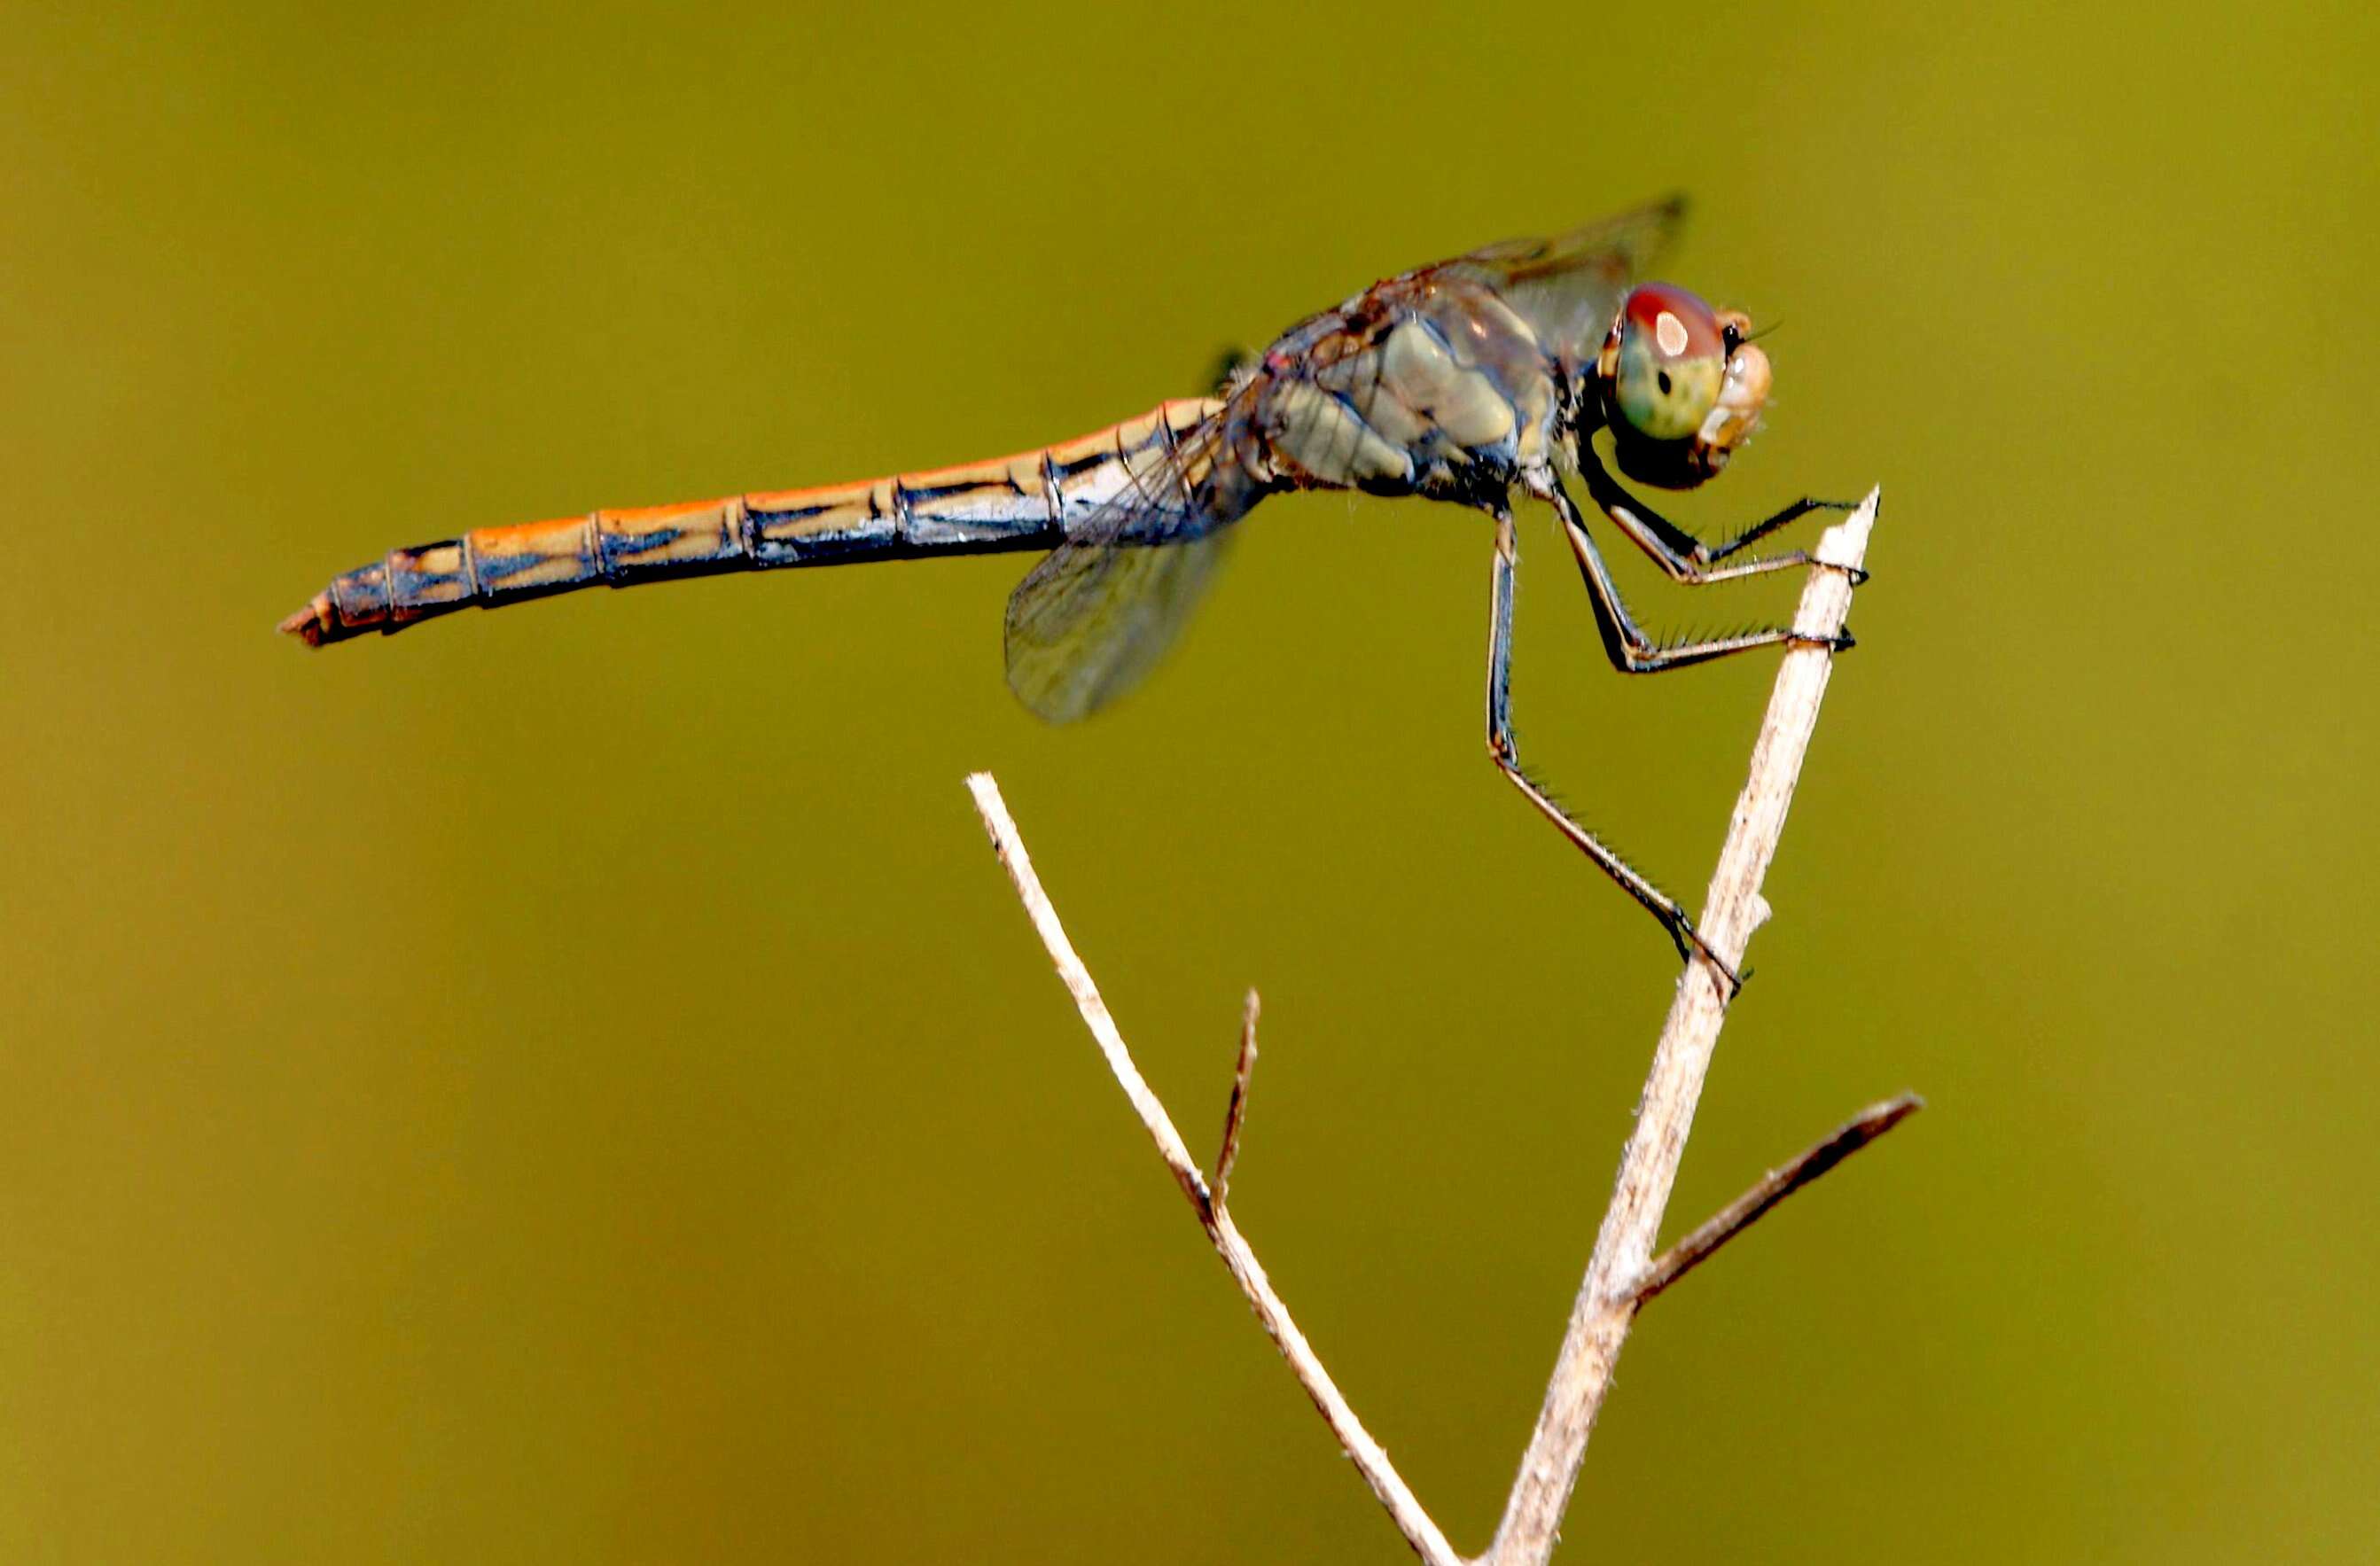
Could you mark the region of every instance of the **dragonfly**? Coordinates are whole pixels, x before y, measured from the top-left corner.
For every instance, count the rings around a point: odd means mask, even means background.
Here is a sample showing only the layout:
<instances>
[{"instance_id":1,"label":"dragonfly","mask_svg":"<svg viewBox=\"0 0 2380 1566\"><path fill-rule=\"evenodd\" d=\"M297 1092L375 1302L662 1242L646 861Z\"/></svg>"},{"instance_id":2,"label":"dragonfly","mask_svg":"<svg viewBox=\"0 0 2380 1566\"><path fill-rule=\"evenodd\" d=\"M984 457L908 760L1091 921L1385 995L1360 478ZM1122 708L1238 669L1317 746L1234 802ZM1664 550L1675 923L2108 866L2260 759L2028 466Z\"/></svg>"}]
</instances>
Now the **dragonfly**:
<instances>
[{"instance_id":1,"label":"dragonfly","mask_svg":"<svg viewBox=\"0 0 2380 1566\"><path fill-rule=\"evenodd\" d=\"M1675 196L1558 236L1500 242L1388 278L1294 325L1213 388L1080 437L1003 458L845 483L495 527L404 549L339 577L279 627L314 647L402 629L468 606L497 607L563 592L741 571L1014 551L1047 552L1010 596L1003 624L1007 681L1026 707L1051 722L1080 720L1133 687L1169 647L1211 578L1238 522L1269 494L1320 489L1445 502L1494 520L1486 713L1489 757L1532 806L1663 926L1685 961L1699 952L1734 985L1739 977L1706 945L1682 906L1562 807L1521 763L1510 710L1517 499L1549 505L1584 579L1606 655L1621 673L1653 674L1804 638L1783 625L1663 642L1646 634L1625 603L1565 480L1574 477L1602 516L1676 583L1704 585L1820 564L1808 551L1744 552L1801 516L1852 504L1802 497L1713 544L1664 518L1620 480L1680 492L1714 479L1759 428L1773 372L1748 318L1671 284L1640 280L1677 235L1687 203Z\"/></svg>"}]
</instances>

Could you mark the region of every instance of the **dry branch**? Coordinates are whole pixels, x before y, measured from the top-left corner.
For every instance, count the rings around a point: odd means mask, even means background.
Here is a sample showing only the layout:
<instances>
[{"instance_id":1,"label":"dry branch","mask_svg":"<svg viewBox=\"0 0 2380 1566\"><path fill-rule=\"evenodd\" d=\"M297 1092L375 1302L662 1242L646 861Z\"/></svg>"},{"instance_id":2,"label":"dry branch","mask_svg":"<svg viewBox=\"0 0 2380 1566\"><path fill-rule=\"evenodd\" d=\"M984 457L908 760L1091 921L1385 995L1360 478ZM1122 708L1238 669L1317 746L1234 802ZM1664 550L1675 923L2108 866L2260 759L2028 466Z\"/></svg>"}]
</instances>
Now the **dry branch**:
<instances>
[{"instance_id":1,"label":"dry branch","mask_svg":"<svg viewBox=\"0 0 2380 1566\"><path fill-rule=\"evenodd\" d=\"M1096 985L1067 939L991 775L977 772L966 780L992 842L1062 978L1116 1077L1216 1249L1298 1380L1408 1542L1429 1566L1460 1566L1463 1560L1398 1474L1384 1451L1364 1427L1271 1286L1252 1248L1210 1191L1163 1107L1137 1070ZM1251 1060L1255 1009L1250 1005L1244 1026L1243 1067Z\"/></svg>"},{"instance_id":2,"label":"dry branch","mask_svg":"<svg viewBox=\"0 0 2380 1566\"><path fill-rule=\"evenodd\" d=\"M1479 1566L1541 1566L1550 1556L1593 1423L1637 1308L1776 1205L1913 1111L1913 1098L1879 1104L1761 1183L1656 1261L1652 1253L1732 989L1715 964L1698 955L1682 977L1539 1417L1491 1547ZM1281 1302L1223 1202L1240 1143L1256 1048L1257 995L1249 993L1230 1105L1211 1186L1135 1063L1093 980L1066 937L991 776L978 772L967 779L978 809L1032 922L1108 1063L1218 1253L1311 1400L1415 1551L1431 1566L1466 1566L1363 1426ZM1812 734L1879 500L1873 491L1855 512L1823 536L1793 623L1803 639L1786 652L1698 926L1710 952L1739 971L1749 938L1769 912L1760 894Z\"/></svg>"},{"instance_id":3,"label":"dry branch","mask_svg":"<svg viewBox=\"0 0 2380 1566\"><path fill-rule=\"evenodd\" d=\"M1251 987L1245 1000L1240 1047L1219 1151L1213 1185L1213 1204L1220 1208L1227 1203L1230 1180L1237 1157L1257 1051L1257 1026L1261 1007L1259 993Z\"/></svg>"},{"instance_id":4,"label":"dry branch","mask_svg":"<svg viewBox=\"0 0 2380 1566\"><path fill-rule=\"evenodd\" d=\"M1771 1171L1745 1193L1653 1260L1636 1283L1635 1297L1639 1305L1667 1289L1785 1199L1883 1135L1923 1107L1923 1100L1912 1094L1903 1094L1864 1109L1843 1126L1780 1168Z\"/></svg>"},{"instance_id":5,"label":"dry branch","mask_svg":"<svg viewBox=\"0 0 2380 1566\"><path fill-rule=\"evenodd\" d=\"M1730 997L1726 977L1699 955L1682 976L1658 1044L1617 1179L1539 1414L1488 1559L1502 1566L1549 1559L1590 1433L1638 1304L1637 1282L1646 1270ZM1875 490L1849 517L1822 535L1816 558L1836 569L1814 570L1801 596L1793 625L1807 639L1785 652L1698 925L1707 946L1739 973L1751 935L1770 912L1759 891L1775 853L1831 672L1831 643L1842 632L1879 501Z\"/></svg>"}]
</instances>

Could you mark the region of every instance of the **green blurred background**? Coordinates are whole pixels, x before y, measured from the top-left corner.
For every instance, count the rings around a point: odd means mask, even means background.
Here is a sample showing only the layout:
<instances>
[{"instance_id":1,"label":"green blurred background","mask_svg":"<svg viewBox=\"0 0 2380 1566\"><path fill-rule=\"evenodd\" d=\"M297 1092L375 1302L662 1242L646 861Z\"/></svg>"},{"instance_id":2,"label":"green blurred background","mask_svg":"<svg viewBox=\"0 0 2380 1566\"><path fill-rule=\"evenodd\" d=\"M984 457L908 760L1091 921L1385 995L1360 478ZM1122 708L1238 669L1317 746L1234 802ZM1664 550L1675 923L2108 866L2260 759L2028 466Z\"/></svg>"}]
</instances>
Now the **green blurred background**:
<instances>
[{"instance_id":1,"label":"green blurred background","mask_svg":"<svg viewBox=\"0 0 2380 1566\"><path fill-rule=\"evenodd\" d=\"M1014 559L784 575L573 598L310 657L270 629L337 568L471 526L929 466L1043 443L1196 389L1208 363L1390 271L1684 187L1699 202L1676 277L1782 324L1770 432L1682 517L1718 533L1804 492L1888 496L1842 664L1677 1197L1674 1230L1865 1100L1908 1086L1934 1108L1655 1307L1633 1342L1584 1472L1565 1560L2368 1561L2380 1529L2373 1294L2374 839L2370 434L2375 29L2365 7L1904 8L743 6L735 10L12 6L0 48L0 436L8 517L0 770L0 1556L11 1560L1399 1560L1405 1554L1246 1317L1100 1068L985 846L960 777L990 766L1148 1073L1202 1147L1220 1112L1241 988L1263 988L1269 1043L1234 1206L1329 1362L1458 1543L1484 1543L1534 1412L1675 972L1667 942L1499 783L1479 746L1488 528L1445 508L1317 496L1268 504L1185 646L1139 697L1079 731L1040 728L1003 691L997 642ZM1699 895L1773 670L1760 658L1652 682L1609 674L1569 564L1540 516L1525 530L1517 705L1531 759L1664 881ZM1621 561L1651 625L1772 613L1792 589L1682 593Z\"/></svg>"}]
</instances>

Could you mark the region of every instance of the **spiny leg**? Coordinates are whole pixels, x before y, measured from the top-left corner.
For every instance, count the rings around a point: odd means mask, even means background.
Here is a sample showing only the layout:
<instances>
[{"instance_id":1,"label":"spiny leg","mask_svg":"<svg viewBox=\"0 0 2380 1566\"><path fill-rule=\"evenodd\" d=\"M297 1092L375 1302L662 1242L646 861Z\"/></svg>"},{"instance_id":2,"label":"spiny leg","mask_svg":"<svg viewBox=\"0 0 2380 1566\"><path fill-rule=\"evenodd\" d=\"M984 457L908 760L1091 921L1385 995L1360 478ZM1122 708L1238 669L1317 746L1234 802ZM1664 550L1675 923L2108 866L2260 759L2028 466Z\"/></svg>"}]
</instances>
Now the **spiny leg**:
<instances>
[{"instance_id":1,"label":"spiny leg","mask_svg":"<svg viewBox=\"0 0 2380 1566\"><path fill-rule=\"evenodd\" d=\"M1815 510L1851 512L1858 503L1803 497L1717 546L1709 545L1655 512L1623 487L1604 467L1585 442L1580 442L1579 470L1596 504L1621 531L1673 579L1692 586L1730 580L1818 563L1807 550L1759 557L1720 569L1718 564ZM1854 583L1865 580L1865 571L1855 572Z\"/></svg>"},{"instance_id":2,"label":"spiny leg","mask_svg":"<svg viewBox=\"0 0 2380 1566\"><path fill-rule=\"evenodd\" d=\"M1557 805L1521 767L1511 725L1509 693L1516 553L1513 520L1508 508L1499 506L1491 590L1491 619L1486 704L1488 752L1501 772L1543 816L1664 927L1685 961L1699 952L1722 976L1730 998L1742 986L1738 973L1705 943L1682 907L1626 862L1621 856Z\"/></svg>"},{"instance_id":3,"label":"spiny leg","mask_svg":"<svg viewBox=\"0 0 2380 1566\"><path fill-rule=\"evenodd\" d=\"M1606 653L1614 667L1625 673L1653 673L1688 666L1755 648L1810 640L1788 627L1763 627L1726 637L1690 639L1664 646L1656 643L1635 624L1588 532L1582 515L1556 477L1549 472L1527 478L1529 491L1552 504L1562 521L1565 535L1587 585ZM1847 630L1840 637L1825 639L1825 645L1841 651L1854 645ZM1774 557L1784 564L1807 564L1799 558ZM1763 561L1752 564L1763 570L1781 568Z\"/></svg>"}]
</instances>

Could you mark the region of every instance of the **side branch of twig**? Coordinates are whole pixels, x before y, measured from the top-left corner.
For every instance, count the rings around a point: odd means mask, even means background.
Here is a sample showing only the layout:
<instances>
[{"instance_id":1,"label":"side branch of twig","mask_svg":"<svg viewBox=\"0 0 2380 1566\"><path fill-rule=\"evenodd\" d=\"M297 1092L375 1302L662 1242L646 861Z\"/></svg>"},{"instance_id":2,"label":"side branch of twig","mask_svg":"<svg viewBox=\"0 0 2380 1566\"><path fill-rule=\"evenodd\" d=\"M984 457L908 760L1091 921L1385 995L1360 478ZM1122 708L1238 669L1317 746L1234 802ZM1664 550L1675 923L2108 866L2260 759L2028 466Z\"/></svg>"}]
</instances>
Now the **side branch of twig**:
<instances>
[{"instance_id":1,"label":"side branch of twig","mask_svg":"<svg viewBox=\"0 0 2380 1566\"><path fill-rule=\"evenodd\" d=\"M1639 1305L1667 1289L1785 1199L1888 1131L1923 1107L1923 1100L1912 1093L1868 1106L1838 1130L1779 1169L1772 1170L1746 1192L1654 1259L1638 1281L1633 1294Z\"/></svg>"},{"instance_id":2,"label":"side branch of twig","mask_svg":"<svg viewBox=\"0 0 2380 1566\"><path fill-rule=\"evenodd\" d=\"M1662 1033L1608 1208L1568 1324L1547 1394L1487 1560L1507 1566L1546 1562L1551 1553L1593 1426L1639 1302L1636 1284L1646 1271L1730 1000L1728 981L1707 959L1697 959L1682 978ZM1709 950L1739 972L1750 936L1769 912L1759 889L1775 854L1831 670L1830 645L1840 636L1880 497L1874 490L1844 522L1826 531L1815 554L1821 564L1803 589L1793 625L1801 639L1784 656L1698 925Z\"/></svg>"},{"instance_id":3,"label":"side branch of twig","mask_svg":"<svg viewBox=\"0 0 2380 1566\"><path fill-rule=\"evenodd\" d=\"M1241 1038L1213 1182L1213 1204L1220 1208L1226 1205L1231 1176L1237 1157L1257 1051L1257 1026L1261 1007L1259 993L1251 987L1245 1000Z\"/></svg>"},{"instance_id":4,"label":"side branch of twig","mask_svg":"<svg viewBox=\"0 0 2380 1566\"><path fill-rule=\"evenodd\" d=\"M1249 998L1233 1099L1214 1191L1196 1166L1160 1101L1141 1076L1091 977L1068 940L991 775L978 772L966 779L985 825L1038 933L1103 1055L1215 1248L1298 1380L1407 1541L1428 1566L1463 1566L1463 1560L1395 1470L1383 1449L1366 1431L1297 1326L1220 1198L1238 1141L1249 1068L1254 1061L1255 996Z\"/></svg>"}]
</instances>

